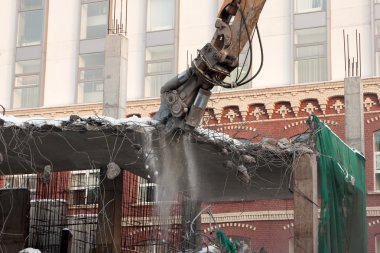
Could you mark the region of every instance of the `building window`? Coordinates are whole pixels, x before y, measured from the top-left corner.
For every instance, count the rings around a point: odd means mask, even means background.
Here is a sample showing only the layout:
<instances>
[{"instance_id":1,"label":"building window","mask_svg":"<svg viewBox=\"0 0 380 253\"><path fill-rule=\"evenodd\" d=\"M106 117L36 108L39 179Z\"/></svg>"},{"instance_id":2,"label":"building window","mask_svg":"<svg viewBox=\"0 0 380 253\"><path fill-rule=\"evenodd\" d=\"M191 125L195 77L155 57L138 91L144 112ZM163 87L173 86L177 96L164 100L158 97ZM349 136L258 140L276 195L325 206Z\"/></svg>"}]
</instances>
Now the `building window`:
<instances>
[{"instance_id":1,"label":"building window","mask_svg":"<svg viewBox=\"0 0 380 253\"><path fill-rule=\"evenodd\" d=\"M80 39L90 39L103 38L107 35L108 12L108 1L102 1L98 2L82 4L81 26L81 30Z\"/></svg>"},{"instance_id":2,"label":"building window","mask_svg":"<svg viewBox=\"0 0 380 253\"><path fill-rule=\"evenodd\" d=\"M294 54L295 60L294 64L295 72L295 82L298 83L316 82L323 81L327 80L327 46L326 27L320 27L316 28L311 28L305 29L295 30L295 36L294 41L295 45Z\"/></svg>"},{"instance_id":3,"label":"building window","mask_svg":"<svg viewBox=\"0 0 380 253\"><path fill-rule=\"evenodd\" d=\"M26 174L24 175L19 175L5 176L5 179L4 188L10 189L19 188L25 188L29 190L30 192L30 199L34 201L36 193L37 185L37 175L35 174Z\"/></svg>"},{"instance_id":4,"label":"building window","mask_svg":"<svg viewBox=\"0 0 380 253\"><path fill-rule=\"evenodd\" d=\"M175 23L175 0L148 0L148 4L147 27L147 32L166 30L174 29Z\"/></svg>"},{"instance_id":5,"label":"building window","mask_svg":"<svg viewBox=\"0 0 380 253\"><path fill-rule=\"evenodd\" d=\"M380 19L376 20L375 21L375 48L376 66L376 75L380 75ZM380 2L380 0L379 0L379 4Z\"/></svg>"},{"instance_id":6,"label":"building window","mask_svg":"<svg viewBox=\"0 0 380 253\"><path fill-rule=\"evenodd\" d=\"M289 239L289 253L294 253L295 252L294 247L294 237L290 238Z\"/></svg>"},{"instance_id":7,"label":"building window","mask_svg":"<svg viewBox=\"0 0 380 253\"><path fill-rule=\"evenodd\" d=\"M150 47L146 48L146 66L145 89L145 97L156 97L160 96L160 89L168 80L174 76L175 68L174 64L174 60L175 54L174 45L166 45L160 46Z\"/></svg>"},{"instance_id":8,"label":"building window","mask_svg":"<svg viewBox=\"0 0 380 253\"><path fill-rule=\"evenodd\" d=\"M99 178L99 170L90 170L88 171L76 171L72 172L70 182L70 188L69 205L81 205L98 204Z\"/></svg>"},{"instance_id":9,"label":"building window","mask_svg":"<svg viewBox=\"0 0 380 253\"><path fill-rule=\"evenodd\" d=\"M375 145L374 152L374 156L375 166L374 164L375 170L374 168L375 174L375 191L380 191L380 131L379 131L374 134L374 147Z\"/></svg>"},{"instance_id":10,"label":"building window","mask_svg":"<svg viewBox=\"0 0 380 253\"><path fill-rule=\"evenodd\" d=\"M296 14L300 13L304 13L311 12L321 11L325 10L325 6L326 2L325 0L295 0L295 4L294 5L295 9L294 10Z\"/></svg>"},{"instance_id":11,"label":"building window","mask_svg":"<svg viewBox=\"0 0 380 253\"><path fill-rule=\"evenodd\" d=\"M18 22L17 45L19 47L37 45L41 44L43 33L43 28L44 12L43 14L44 0L20 0L20 7L18 15Z\"/></svg>"},{"instance_id":12,"label":"building window","mask_svg":"<svg viewBox=\"0 0 380 253\"><path fill-rule=\"evenodd\" d=\"M97 53L83 54L79 56L78 87L78 103L86 103L101 102L103 99L104 70L105 58L104 52L99 52Z\"/></svg>"},{"instance_id":13,"label":"building window","mask_svg":"<svg viewBox=\"0 0 380 253\"><path fill-rule=\"evenodd\" d=\"M156 202L156 195L157 185L154 183L149 183L147 179L141 178L139 178L139 182L138 199L138 203L143 204Z\"/></svg>"},{"instance_id":14,"label":"building window","mask_svg":"<svg viewBox=\"0 0 380 253\"><path fill-rule=\"evenodd\" d=\"M39 92L40 74L41 62L38 58L38 60L34 60L20 61L16 62L15 67L15 79L13 99L13 108L24 108L37 107L39 104Z\"/></svg>"}]
</instances>

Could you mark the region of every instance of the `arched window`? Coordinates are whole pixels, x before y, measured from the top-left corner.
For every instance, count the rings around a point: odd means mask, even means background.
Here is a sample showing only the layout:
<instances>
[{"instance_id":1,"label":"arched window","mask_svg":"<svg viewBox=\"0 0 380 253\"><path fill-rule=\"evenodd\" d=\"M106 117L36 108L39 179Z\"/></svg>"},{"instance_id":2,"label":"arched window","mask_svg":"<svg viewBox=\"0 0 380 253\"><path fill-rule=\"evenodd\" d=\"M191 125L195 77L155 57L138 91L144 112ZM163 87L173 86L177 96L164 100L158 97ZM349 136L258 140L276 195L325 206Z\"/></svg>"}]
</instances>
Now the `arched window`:
<instances>
[{"instance_id":1,"label":"arched window","mask_svg":"<svg viewBox=\"0 0 380 253\"><path fill-rule=\"evenodd\" d=\"M378 235L375 235L375 251L376 253L380 253L380 234L376 234Z\"/></svg>"}]
</instances>

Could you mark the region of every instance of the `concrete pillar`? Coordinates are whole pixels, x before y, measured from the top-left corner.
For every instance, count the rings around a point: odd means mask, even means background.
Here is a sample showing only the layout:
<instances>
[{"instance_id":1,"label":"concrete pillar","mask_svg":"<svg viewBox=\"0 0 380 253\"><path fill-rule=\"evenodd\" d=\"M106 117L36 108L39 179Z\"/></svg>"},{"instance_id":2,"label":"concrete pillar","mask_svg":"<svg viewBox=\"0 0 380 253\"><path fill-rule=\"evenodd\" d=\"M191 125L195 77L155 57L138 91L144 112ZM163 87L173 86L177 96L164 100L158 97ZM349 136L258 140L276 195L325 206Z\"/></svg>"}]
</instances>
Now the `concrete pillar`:
<instances>
[{"instance_id":1,"label":"concrete pillar","mask_svg":"<svg viewBox=\"0 0 380 253\"><path fill-rule=\"evenodd\" d=\"M202 244L202 238L198 234L201 229L201 214L196 219L196 216L200 213L201 209L201 201L192 199L190 195L191 194L183 193L182 200L182 212L181 216L182 222L182 228L183 238L187 238L188 233L189 234L193 235L184 242L183 247L186 249L195 249ZM192 229L195 234L189 233ZM195 221L192 223L193 219Z\"/></svg>"},{"instance_id":2,"label":"concrete pillar","mask_svg":"<svg viewBox=\"0 0 380 253\"><path fill-rule=\"evenodd\" d=\"M363 99L363 86L360 77L349 77L344 79L345 101L345 129L346 143L350 146L360 151L364 154L364 122Z\"/></svg>"},{"instance_id":3,"label":"concrete pillar","mask_svg":"<svg viewBox=\"0 0 380 253\"><path fill-rule=\"evenodd\" d=\"M293 169L294 173L294 251L296 253L302 253L307 252L314 253L318 253L318 208L314 203L318 203L317 184L317 163L315 154L302 154L294 163Z\"/></svg>"},{"instance_id":4,"label":"concrete pillar","mask_svg":"<svg viewBox=\"0 0 380 253\"><path fill-rule=\"evenodd\" d=\"M121 172L114 180L108 179L106 175L106 168L102 168L100 171L100 187L99 192L98 217L98 221L96 239L96 253L121 253L121 233L122 211L122 205L123 177Z\"/></svg>"},{"instance_id":5,"label":"concrete pillar","mask_svg":"<svg viewBox=\"0 0 380 253\"><path fill-rule=\"evenodd\" d=\"M117 119L126 117L126 100L127 78L127 56L128 46L127 39L124 35L120 34L109 34L106 39L105 60L105 77L103 99L103 115L112 117Z\"/></svg>"}]
</instances>

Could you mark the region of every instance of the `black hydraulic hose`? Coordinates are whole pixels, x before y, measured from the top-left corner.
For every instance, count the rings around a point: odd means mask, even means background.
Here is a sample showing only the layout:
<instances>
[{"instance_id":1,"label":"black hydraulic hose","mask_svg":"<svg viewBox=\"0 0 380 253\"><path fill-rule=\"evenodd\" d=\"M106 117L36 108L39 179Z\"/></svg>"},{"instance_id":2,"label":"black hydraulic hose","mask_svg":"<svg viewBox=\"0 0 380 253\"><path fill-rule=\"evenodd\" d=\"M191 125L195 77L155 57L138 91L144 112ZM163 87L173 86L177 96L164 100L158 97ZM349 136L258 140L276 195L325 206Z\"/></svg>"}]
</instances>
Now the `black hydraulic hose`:
<instances>
[{"instance_id":1,"label":"black hydraulic hose","mask_svg":"<svg viewBox=\"0 0 380 253\"><path fill-rule=\"evenodd\" d=\"M256 26L258 37L260 48L261 57L261 61L259 69L257 71L254 76L253 76L249 79L242 83L239 83L238 86L240 86L250 82L251 81L255 78L257 77L257 76L261 71L263 66L264 58L263 48L260 34L258 27L259 26Z\"/></svg>"}]
</instances>

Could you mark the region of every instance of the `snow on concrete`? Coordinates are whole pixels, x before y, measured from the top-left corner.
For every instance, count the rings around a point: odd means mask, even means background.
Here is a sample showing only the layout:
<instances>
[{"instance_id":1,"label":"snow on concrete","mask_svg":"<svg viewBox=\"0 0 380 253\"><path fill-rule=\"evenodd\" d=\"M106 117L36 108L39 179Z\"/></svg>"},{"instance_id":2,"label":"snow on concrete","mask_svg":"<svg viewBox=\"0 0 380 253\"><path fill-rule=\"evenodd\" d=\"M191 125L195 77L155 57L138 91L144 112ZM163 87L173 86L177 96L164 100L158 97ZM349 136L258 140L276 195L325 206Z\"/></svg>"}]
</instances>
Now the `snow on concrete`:
<instances>
[{"instance_id":1,"label":"snow on concrete","mask_svg":"<svg viewBox=\"0 0 380 253\"><path fill-rule=\"evenodd\" d=\"M28 125L33 125L37 127L41 127L45 125L49 125L57 127L61 127L64 122L70 121L70 118L68 117L53 119L44 118L40 117L32 117L22 118L11 116L6 116L0 115L0 119L4 121L4 126L6 127L13 126L24 127ZM150 118L144 117L146 118L141 118L134 116L127 118L115 119L110 117L102 116L84 116L72 123L84 123L89 120L102 121L106 124L109 124L114 126L123 125L136 125L140 126L145 127L151 126L157 124L158 122Z\"/></svg>"},{"instance_id":2,"label":"snow on concrete","mask_svg":"<svg viewBox=\"0 0 380 253\"><path fill-rule=\"evenodd\" d=\"M22 249L24 250L19 251L19 253L41 253L41 251L37 249L29 248L25 248L27 249Z\"/></svg>"}]
</instances>

